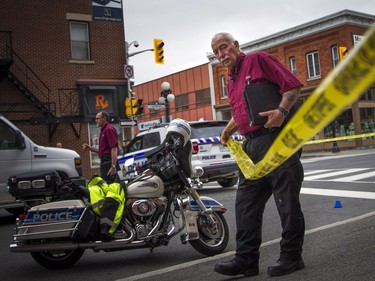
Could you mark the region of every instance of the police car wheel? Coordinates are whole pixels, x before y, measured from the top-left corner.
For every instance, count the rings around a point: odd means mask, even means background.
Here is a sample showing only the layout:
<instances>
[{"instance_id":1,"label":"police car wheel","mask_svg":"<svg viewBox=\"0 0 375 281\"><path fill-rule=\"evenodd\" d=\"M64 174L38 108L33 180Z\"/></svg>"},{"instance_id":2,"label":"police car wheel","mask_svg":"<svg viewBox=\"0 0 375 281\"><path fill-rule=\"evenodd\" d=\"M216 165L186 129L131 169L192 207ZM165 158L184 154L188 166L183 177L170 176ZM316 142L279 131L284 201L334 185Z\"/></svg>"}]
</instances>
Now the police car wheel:
<instances>
[{"instance_id":1,"label":"police car wheel","mask_svg":"<svg viewBox=\"0 0 375 281\"><path fill-rule=\"evenodd\" d=\"M236 177L232 178L230 178L219 180L218 181L219 185L221 185L223 187L231 187L238 183L238 178Z\"/></svg>"}]
</instances>

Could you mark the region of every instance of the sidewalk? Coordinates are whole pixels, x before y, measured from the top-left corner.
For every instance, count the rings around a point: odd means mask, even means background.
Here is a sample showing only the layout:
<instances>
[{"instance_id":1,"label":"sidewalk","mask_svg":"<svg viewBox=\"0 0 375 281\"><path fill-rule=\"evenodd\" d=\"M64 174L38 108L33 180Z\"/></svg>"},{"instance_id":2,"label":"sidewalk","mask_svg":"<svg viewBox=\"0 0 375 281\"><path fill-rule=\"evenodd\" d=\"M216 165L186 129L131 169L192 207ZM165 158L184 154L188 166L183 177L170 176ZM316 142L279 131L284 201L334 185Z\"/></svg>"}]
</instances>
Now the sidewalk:
<instances>
[{"instance_id":1,"label":"sidewalk","mask_svg":"<svg viewBox=\"0 0 375 281\"><path fill-rule=\"evenodd\" d=\"M340 152L325 151L312 151L314 152L307 151L303 151L302 154L301 158L320 157L330 156L345 155L363 154L366 153L375 153L375 148L373 147L361 147L363 148L345 149L340 149Z\"/></svg>"}]
</instances>

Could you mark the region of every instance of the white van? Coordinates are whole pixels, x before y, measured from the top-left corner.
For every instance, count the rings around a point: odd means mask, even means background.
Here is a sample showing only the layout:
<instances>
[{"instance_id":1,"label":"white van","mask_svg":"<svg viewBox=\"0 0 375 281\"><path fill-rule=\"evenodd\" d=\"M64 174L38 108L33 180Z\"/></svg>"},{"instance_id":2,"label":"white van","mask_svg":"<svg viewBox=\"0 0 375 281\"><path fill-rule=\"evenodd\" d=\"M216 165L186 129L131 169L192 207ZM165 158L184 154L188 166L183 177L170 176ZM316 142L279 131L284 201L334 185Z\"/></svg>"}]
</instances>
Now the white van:
<instances>
[{"instance_id":1,"label":"white van","mask_svg":"<svg viewBox=\"0 0 375 281\"><path fill-rule=\"evenodd\" d=\"M70 179L78 184L86 185L85 179L81 177L82 173L81 159L78 153L72 150L61 148L40 146L36 144L7 119L0 114L0 208L5 208L12 213L16 213L14 208L21 207L20 203L17 203L14 198L8 193L8 181L9 177L18 174L27 172L50 171L52 170L57 171L62 180Z\"/></svg>"}]
</instances>

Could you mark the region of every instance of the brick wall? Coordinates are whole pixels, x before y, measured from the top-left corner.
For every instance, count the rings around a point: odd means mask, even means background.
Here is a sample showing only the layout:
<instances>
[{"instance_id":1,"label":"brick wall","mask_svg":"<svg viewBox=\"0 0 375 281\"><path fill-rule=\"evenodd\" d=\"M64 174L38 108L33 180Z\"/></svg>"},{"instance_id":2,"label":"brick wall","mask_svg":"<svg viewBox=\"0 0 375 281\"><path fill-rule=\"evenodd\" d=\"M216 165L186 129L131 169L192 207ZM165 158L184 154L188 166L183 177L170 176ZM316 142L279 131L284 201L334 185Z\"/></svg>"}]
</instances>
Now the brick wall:
<instances>
[{"instance_id":1,"label":"brick wall","mask_svg":"<svg viewBox=\"0 0 375 281\"><path fill-rule=\"evenodd\" d=\"M2 1L0 12L0 31L12 31L13 49L47 86L51 91L50 101L55 104L58 115L59 111L58 88L77 88L76 79L112 79L124 79L123 68L125 61L125 43L123 22L118 23L103 21L89 21L89 34L91 57L92 62L88 64L74 64L69 62L71 58L69 21L66 13L92 15L92 0L67 0L61 1L39 0L37 1ZM82 151L82 143L88 142L88 128L86 123L76 123L72 124L59 124L50 141L50 128L46 125L21 125L20 128L38 144L48 146L55 146L56 142L62 142L63 147L75 150L82 155L84 166L84 176L89 179L94 171L90 170L88 153ZM30 103L6 78L0 84L0 113L5 115L8 119L28 118L43 117ZM19 107L19 112L13 112L13 116L8 111L10 103L25 103L24 107ZM81 136L77 138L72 127L72 125Z\"/></svg>"},{"instance_id":2,"label":"brick wall","mask_svg":"<svg viewBox=\"0 0 375 281\"><path fill-rule=\"evenodd\" d=\"M350 51L353 47L353 34L361 35L365 33L366 29L356 26L346 25L331 29L321 32L299 39L264 50L277 58L290 70L289 58L293 56L296 58L296 62L297 76L304 85L305 88L311 92L329 73L333 68L331 52L331 46L335 45L340 46L346 46ZM313 51L318 51L321 69L321 79L308 79L308 75L306 61L306 54ZM221 92L220 75L227 75L227 69L220 64L213 65L214 85L217 103L224 105L228 103L227 99L221 100Z\"/></svg>"}]
</instances>

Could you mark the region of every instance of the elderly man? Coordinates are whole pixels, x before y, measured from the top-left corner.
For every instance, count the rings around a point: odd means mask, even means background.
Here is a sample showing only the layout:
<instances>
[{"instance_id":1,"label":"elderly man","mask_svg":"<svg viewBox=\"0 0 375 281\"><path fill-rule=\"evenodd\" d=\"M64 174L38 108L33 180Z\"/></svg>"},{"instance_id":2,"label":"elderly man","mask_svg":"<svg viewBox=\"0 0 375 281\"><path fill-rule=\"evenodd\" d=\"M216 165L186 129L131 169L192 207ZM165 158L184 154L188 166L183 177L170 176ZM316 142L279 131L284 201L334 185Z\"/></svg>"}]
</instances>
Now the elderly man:
<instances>
[{"instance_id":1,"label":"elderly man","mask_svg":"<svg viewBox=\"0 0 375 281\"><path fill-rule=\"evenodd\" d=\"M264 52L254 52L247 55L240 51L239 43L229 33L218 33L212 39L211 44L213 52L219 61L229 69L228 94L233 116L221 135L221 141L224 145L232 133L238 130L247 138L243 144L243 149L255 164L262 159L284 125L288 115L298 98L302 84L294 75L275 58ZM259 274L259 262L263 214L267 200L273 195L281 221L282 228L279 258L275 264L268 267L268 275L275 276L288 274L305 267L302 257L302 247L304 239L305 223L299 200L299 195L303 179L303 168L297 152L272 172L258 180L248 180L240 173L235 205L236 223L237 227L236 240L237 244L235 257L229 261L216 264L215 271L221 274L233 276L237 275L254 276ZM262 125L252 125L247 111L244 95L245 86L250 84L267 85L277 85L280 102L274 109L258 113L266 119L266 123Z\"/></svg>"}]
</instances>

